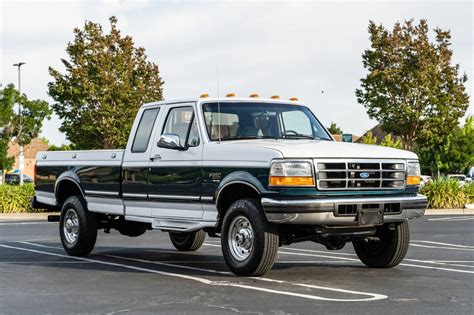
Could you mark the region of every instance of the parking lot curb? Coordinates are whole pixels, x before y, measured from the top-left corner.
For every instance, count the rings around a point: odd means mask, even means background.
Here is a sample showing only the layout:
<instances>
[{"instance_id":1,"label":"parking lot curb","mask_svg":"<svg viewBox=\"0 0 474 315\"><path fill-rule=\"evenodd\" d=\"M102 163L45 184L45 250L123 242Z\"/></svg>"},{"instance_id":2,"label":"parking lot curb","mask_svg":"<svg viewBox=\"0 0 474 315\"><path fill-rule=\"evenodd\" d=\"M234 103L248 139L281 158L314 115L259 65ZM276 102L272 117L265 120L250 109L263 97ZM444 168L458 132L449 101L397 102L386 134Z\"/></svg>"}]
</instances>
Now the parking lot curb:
<instances>
[{"instance_id":1,"label":"parking lot curb","mask_svg":"<svg viewBox=\"0 0 474 315\"><path fill-rule=\"evenodd\" d=\"M466 208L462 209L461 208L459 209L428 209L425 211L425 215L474 215L474 209L470 209Z\"/></svg>"},{"instance_id":2,"label":"parking lot curb","mask_svg":"<svg viewBox=\"0 0 474 315\"><path fill-rule=\"evenodd\" d=\"M0 213L0 222L11 221L47 221L49 215L58 215L61 213L57 212L44 212L42 213Z\"/></svg>"}]
</instances>

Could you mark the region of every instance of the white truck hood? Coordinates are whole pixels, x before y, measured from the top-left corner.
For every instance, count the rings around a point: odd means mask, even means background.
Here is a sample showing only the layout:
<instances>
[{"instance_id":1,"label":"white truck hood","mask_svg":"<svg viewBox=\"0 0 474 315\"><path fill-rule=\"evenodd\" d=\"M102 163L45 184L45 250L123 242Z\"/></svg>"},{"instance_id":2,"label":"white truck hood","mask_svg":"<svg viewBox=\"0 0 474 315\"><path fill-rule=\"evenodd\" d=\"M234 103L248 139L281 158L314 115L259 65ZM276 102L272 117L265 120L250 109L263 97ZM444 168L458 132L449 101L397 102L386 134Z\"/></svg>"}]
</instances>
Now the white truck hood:
<instances>
[{"instance_id":1,"label":"white truck hood","mask_svg":"<svg viewBox=\"0 0 474 315\"><path fill-rule=\"evenodd\" d=\"M409 151L402 150L379 146L351 143L345 143L332 141L314 140L283 140L263 139L261 140L253 140L235 141L234 144L238 145L264 148L277 150L282 154L284 158L331 158L384 159L418 159L417 155Z\"/></svg>"}]
</instances>

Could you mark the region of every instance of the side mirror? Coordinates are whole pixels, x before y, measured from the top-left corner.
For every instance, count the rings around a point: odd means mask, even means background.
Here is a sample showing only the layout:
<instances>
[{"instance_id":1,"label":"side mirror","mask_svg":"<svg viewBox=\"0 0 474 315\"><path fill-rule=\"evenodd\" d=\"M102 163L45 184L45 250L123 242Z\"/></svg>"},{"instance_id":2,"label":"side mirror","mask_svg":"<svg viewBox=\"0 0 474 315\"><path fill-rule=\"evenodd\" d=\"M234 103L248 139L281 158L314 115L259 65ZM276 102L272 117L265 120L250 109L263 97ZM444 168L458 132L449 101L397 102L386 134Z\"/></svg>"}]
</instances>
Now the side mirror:
<instances>
[{"instance_id":1,"label":"side mirror","mask_svg":"<svg viewBox=\"0 0 474 315\"><path fill-rule=\"evenodd\" d=\"M179 135L175 134L163 134L160 138L157 144L158 147L170 149L181 150L185 150L183 149L185 148L180 145L180 139Z\"/></svg>"}]
</instances>

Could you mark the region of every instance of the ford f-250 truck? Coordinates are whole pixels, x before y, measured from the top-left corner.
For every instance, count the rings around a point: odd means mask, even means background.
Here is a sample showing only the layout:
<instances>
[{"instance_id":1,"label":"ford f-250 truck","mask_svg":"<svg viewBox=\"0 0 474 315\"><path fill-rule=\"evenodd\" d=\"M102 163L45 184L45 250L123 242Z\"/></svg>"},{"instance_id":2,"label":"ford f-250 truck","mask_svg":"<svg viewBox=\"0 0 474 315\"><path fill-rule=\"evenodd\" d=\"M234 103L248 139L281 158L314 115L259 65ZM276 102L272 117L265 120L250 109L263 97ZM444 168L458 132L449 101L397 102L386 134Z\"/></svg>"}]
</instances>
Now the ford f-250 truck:
<instances>
[{"instance_id":1,"label":"ford f-250 truck","mask_svg":"<svg viewBox=\"0 0 474 315\"><path fill-rule=\"evenodd\" d=\"M409 245L409 220L423 215L427 204L426 198L418 193L421 172L415 153L385 147L336 142L308 108L294 98L290 100L228 97L214 99L204 95L198 99L150 103L142 106L137 115L125 150L38 152L35 180L37 192L31 202L34 208L56 208L61 210L59 221L60 238L67 253L76 256L88 255L95 245L98 229L117 229L121 234L136 237L153 228L168 232L172 243L180 251L196 251L203 243L206 235L221 238L221 245L226 264L236 275L255 276L265 274L273 265L279 246L305 241L321 243L331 250L341 249L347 242L351 242L360 260L369 267L393 267L403 260Z\"/></svg>"}]
</instances>

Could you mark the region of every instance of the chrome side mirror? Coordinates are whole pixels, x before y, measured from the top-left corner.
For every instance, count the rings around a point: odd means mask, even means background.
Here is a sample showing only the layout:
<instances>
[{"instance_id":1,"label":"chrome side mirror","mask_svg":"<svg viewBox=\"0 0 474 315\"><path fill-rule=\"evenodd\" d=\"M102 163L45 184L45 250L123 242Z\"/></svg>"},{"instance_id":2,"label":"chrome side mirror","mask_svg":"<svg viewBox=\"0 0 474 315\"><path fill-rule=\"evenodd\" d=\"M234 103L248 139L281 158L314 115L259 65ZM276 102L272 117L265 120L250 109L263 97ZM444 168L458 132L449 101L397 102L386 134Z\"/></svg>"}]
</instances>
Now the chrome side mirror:
<instances>
[{"instance_id":1,"label":"chrome side mirror","mask_svg":"<svg viewBox=\"0 0 474 315\"><path fill-rule=\"evenodd\" d=\"M157 146L163 148L179 150L183 150L184 149L180 144L180 139L179 135L175 134L163 134L160 138L157 144Z\"/></svg>"}]
</instances>

